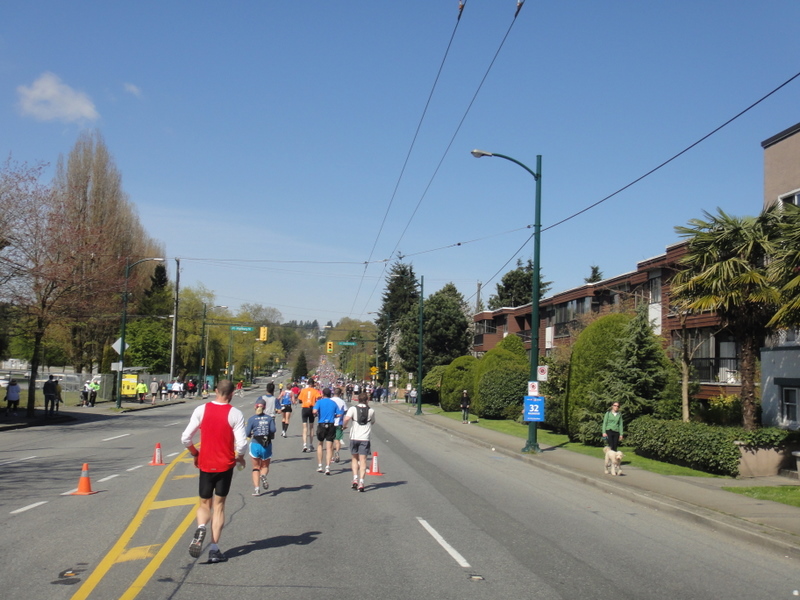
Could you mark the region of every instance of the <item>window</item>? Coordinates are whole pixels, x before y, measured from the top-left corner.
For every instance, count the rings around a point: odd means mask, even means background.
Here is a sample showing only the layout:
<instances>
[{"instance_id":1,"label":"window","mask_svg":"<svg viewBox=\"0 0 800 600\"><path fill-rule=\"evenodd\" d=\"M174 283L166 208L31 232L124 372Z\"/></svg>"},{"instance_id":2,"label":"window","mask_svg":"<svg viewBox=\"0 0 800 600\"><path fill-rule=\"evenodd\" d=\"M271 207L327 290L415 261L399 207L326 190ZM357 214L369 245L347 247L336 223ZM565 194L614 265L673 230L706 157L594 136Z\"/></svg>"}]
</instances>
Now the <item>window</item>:
<instances>
[{"instance_id":1,"label":"window","mask_svg":"<svg viewBox=\"0 0 800 600\"><path fill-rule=\"evenodd\" d=\"M661 277L651 277L648 282L649 288L650 303L657 303L661 302Z\"/></svg>"},{"instance_id":2,"label":"window","mask_svg":"<svg viewBox=\"0 0 800 600\"><path fill-rule=\"evenodd\" d=\"M798 399L798 395L800 395L800 388L792 387L781 387L781 416L785 422L797 422L798 418L797 407Z\"/></svg>"},{"instance_id":3,"label":"window","mask_svg":"<svg viewBox=\"0 0 800 600\"><path fill-rule=\"evenodd\" d=\"M800 206L800 190L797 190L780 198L781 202L788 204L792 204L796 206Z\"/></svg>"}]
</instances>

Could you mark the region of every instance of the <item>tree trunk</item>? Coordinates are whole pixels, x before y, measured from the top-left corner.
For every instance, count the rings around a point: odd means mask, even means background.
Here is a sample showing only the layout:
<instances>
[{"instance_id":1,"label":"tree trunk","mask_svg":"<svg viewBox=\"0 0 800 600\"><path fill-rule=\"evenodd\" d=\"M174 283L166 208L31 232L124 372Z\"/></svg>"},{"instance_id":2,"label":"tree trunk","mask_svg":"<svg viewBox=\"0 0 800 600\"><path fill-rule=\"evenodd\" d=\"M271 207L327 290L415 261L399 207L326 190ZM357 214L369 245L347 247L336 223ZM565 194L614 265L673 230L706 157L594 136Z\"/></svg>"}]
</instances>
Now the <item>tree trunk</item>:
<instances>
[{"instance_id":1,"label":"tree trunk","mask_svg":"<svg viewBox=\"0 0 800 600\"><path fill-rule=\"evenodd\" d=\"M42 325L41 319L37 319L37 327L34 333L33 342L33 353L30 365L30 376L28 388L28 393L26 411L27 418L33 418L35 414L36 381L40 364L40 360L42 345L44 334L44 329Z\"/></svg>"},{"instance_id":2,"label":"tree trunk","mask_svg":"<svg viewBox=\"0 0 800 600\"><path fill-rule=\"evenodd\" d=\"M682 422L689 422L690 417L689 404L689 388L690 368L690 364L688 356L684 355L681 361L681 394L682 416Z\"/></svg>"},{"instance_id":3,"label":"tree trunk","mask_svg":"<svg viewBox=\"0 0 800 600\"><path fill-rule=\"evenodd\" d=\"M756 429L756 400L755 385L756 357L758 354L758 341L752 338L743 341L741 348L740 372L741 384L742 424L746 431L752 431Z\"/></svg>"}]
</instances>

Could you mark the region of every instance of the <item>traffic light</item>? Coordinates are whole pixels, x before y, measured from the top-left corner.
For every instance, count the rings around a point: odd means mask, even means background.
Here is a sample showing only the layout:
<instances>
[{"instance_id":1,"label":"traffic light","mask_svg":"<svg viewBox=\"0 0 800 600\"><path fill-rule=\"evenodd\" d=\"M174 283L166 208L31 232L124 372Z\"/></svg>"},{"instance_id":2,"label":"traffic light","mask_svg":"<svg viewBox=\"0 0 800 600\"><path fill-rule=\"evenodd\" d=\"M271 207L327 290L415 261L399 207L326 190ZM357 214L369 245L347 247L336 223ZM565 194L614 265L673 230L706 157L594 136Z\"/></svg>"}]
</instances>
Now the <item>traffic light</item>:
<instances>
[{"instance_id":1,"label":"traffic light","mask_svg":"<svg viewBox=\"0 0 800 600\"><path fill-rule=\"evenodd\" d=\"M333 353L333 348L334 344L332 341L328 341L327 344L327 353L329 354Z\"/></svg>"},{"instance_id":2,"label":"traffic light","mask_svg":"<svg viewBox=\"0 0 800 600\"><path fill-rule=\"evenodd\" d=\"M261 326L258 340L263 342L267 341L268 335L268 327L264 326Z\"/></svg>"},{"instance_id":3,"label":"traffic light","mask_svg":"<svg viewBox=\"0 0 800 600\"><path fill-rule=\"evenodd\" d=\"M225 366L225 373L227 376L229 368L229 363L230 362L226 361Z\"/></svg>"}]
</instances>

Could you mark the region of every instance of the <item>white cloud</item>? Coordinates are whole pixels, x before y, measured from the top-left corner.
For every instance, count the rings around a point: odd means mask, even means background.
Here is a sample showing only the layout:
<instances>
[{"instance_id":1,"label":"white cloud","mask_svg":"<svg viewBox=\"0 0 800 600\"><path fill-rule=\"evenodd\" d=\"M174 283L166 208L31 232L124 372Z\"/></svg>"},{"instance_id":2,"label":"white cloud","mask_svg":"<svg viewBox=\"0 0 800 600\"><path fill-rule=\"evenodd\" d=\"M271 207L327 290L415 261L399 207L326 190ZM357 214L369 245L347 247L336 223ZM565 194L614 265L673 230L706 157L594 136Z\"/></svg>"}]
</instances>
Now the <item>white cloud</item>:
<instances>
[{"instance_id":1,"label":"white cloud","mask_svg":"<svg viewBox=\"0 0 800 600\"><path fill-rule=\"evenodd\" d=\"M30 116L43 121L58 120L69 122L84 120L95 120L99 118L99 114L89 96L82 92L77 91L61 81L59 77L52 73L44 72L30 87L22 86L17 87L20 107L23 115Z\"/></svg>"},{"instance_id":2,"label":"white cloud","mask_svg":"<svg viewBox=\"0 0 800 600\"><path fill-rule=\"evenodd\" d=\"M139 98L143 95L139 87L134 84L130 83L124 83L123 85L125 91Z\"/></svg>"}]
</instances>

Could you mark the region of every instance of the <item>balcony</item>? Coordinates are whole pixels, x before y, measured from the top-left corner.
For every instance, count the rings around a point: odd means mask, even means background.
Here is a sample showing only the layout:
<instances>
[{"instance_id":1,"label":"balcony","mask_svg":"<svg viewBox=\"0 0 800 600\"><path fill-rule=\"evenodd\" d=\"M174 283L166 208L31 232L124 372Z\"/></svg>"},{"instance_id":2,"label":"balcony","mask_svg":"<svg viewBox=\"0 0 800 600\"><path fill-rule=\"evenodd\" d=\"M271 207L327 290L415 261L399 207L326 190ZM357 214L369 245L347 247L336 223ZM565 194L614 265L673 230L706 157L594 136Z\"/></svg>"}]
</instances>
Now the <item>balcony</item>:
<instances>
[{"instance_id":1,"label":"balcony","mask_svg":"<svg viewBox=\"0 0 800 600\"><path fill-rule=\"evenodd\" d=\"M695 375L694 379L702 383L716 383L726 385L740 385L739 361L735 358L701 358L692 360L692 367Z\"/></svg>"}]
</instances>

